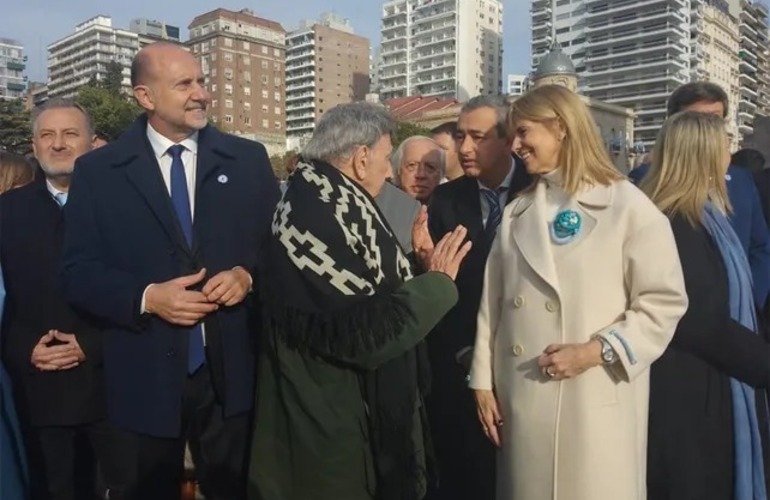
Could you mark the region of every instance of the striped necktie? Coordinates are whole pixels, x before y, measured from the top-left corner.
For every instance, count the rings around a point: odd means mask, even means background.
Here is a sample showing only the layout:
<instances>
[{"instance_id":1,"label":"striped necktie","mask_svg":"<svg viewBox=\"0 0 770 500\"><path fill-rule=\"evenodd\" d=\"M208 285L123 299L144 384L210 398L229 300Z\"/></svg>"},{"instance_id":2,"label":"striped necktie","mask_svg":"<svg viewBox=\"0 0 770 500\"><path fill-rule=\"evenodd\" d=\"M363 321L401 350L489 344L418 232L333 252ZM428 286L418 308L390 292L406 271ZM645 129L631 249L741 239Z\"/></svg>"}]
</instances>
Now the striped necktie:
<instances>
[{"instance_id":1,"label":"striped necktie","mask_svg":"<svg viewBox=\"0 0 770 500\"><path fill-rule=\"evenodd\" d=\"M499 195L506 190L505 186L493 191L485 188L480 191L485 198L488 208L488 215L485 227L485 232L490 240L493 239L496 234L497 229L502 219L502 209Z\"/></svg>"}]
</instances>

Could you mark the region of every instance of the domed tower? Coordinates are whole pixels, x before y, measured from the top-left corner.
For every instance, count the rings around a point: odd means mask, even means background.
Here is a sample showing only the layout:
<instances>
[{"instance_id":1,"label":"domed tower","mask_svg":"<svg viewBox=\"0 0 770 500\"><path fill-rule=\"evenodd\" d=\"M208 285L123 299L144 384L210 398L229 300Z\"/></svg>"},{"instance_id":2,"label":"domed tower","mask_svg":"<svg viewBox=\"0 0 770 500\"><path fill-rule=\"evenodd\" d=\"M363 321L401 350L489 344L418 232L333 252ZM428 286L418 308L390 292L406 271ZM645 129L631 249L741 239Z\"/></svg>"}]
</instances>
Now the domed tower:
<instances>
[{"instance_id":1,"label":"domed tower","mask_svg":"<svg viewBox=\"0 0 770 500\"><path fill-rule=\"evenodd\" d=\"M554 38L548 53L542 57L535 71L532 75L532 82L534 87L549 84L561 85L576 93L577 87L578 77L573 63L568 55L562 51L561 47Z\"/></svg>"}]
</instances>

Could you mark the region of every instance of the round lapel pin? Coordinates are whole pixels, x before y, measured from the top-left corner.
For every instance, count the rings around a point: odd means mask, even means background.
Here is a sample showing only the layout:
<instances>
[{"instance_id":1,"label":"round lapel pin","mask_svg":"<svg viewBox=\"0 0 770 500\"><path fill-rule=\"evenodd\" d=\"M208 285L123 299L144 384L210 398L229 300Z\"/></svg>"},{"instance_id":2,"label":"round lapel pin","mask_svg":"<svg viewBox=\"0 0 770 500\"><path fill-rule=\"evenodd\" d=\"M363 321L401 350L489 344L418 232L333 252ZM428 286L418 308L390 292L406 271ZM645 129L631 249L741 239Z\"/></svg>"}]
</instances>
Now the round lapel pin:
<instances>
[{"instance_id":1,"label":"round lapel pin","mask_svg":"<svg viewBox=\"0 0 770 500\"><path fill-rule=\"evenodd\" d=\"M217 179L219 183L223 184L227 183L229 179L228 178L226 175L223 174L219 176L218 177Z\"/></svg>"},{"instance_id":2,"label":"round lapel pin","mask_svg":"<svg viewBox=\"0 0 770 500\"><path fill-rule=\"evenodd\" d=\"M555 219L551 225L551 236L554 243L561 245L568 243L574 239L580 232L582 224L582 219L579 213L573 210L565 210L558 213Z\"/></svg>"}]
</instances>

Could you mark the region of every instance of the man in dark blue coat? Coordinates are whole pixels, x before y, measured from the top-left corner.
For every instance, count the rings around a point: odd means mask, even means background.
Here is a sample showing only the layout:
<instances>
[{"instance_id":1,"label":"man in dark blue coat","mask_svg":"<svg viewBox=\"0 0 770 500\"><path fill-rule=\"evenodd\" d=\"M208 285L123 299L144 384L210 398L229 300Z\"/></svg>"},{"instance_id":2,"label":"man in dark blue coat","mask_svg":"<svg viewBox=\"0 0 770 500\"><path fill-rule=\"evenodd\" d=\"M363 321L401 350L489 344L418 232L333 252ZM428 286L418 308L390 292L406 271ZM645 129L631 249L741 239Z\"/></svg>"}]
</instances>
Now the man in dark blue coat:
<instances>
[{"instance_id":1,"label":"man in dark blue coat","mask_svg":"<svg viewBox=\"0 0 770 500\"><path fill-rule=\"evenodd\" d=\"M730 216L730 221L748 256L752 271L754 288L755 301L760 308L764 306L770 291L770 238L756 187L750 174L731 164L726 175L727 189L733 212ZM728 96L720 86L709 82L691 82L676 89L669 98L667 106L669 116L681 111L689 110L715 114L724 118L728 112ZM649 165L641 165L628 175L637 185L649 170Z\"/></svg>"},{"instance_id":2,"label":"man in dark blue coat","mask_svg":"<svg viewBox=\"0 0 770 500\"><path fill-rule=\"evenodd\" d=\"M116 141L85 156L77 162L65 214L67 221L62 275L65 291L71 302L101 320L105 344L104 352L109 420L125 431L126 445L118 449L132 475L124 498L179 499L185 441L189 441L202 491L208 499L244 498L247 444L254 391L255 307L252 289L258 286L257 270L263 241L267 235L279 191L263 145L225 134L206 124L209 99L200 65L191 54L172 44L158 43L141 49L130 68L134 96L146 113Z\"/></svg>"}]
</instances>

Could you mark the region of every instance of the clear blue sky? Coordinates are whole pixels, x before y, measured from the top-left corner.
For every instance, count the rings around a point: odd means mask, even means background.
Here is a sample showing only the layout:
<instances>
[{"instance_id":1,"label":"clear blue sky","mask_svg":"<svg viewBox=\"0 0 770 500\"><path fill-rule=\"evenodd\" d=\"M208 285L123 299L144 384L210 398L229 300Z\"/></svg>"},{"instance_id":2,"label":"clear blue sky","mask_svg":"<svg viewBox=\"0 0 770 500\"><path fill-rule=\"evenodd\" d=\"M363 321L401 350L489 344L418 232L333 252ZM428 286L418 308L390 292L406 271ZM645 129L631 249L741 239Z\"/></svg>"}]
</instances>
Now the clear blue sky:
<instances>
[{"instance_id":1,"label":"clear blue sky","mask_svg":"<svg viewBox=\"0 0 770 500\"><path fill-rule=\"evenodd\" d=\"M127 28L131 18L145 18L156 19L182 28L183 37L187 39L187 26L195 16L220 7L236 10L249 7L256 15L280 22L287 31L295 28L300 19L317 17L321 12L330 11L350 19L356 32L369 38L373 47L379 44L380 14L383 0L134 0L124 1L108 0L6 0L0 18L0 37L16 39L22 43L29 58L26 73L31 80L44 81L47 77L47 45L65 36L74 30L75 25L99 14L111 16L115 27ZM504 0L504 58L503 79L507 73L525 73L529 71L530 0Z\"/></svg>"}]
</instances>

